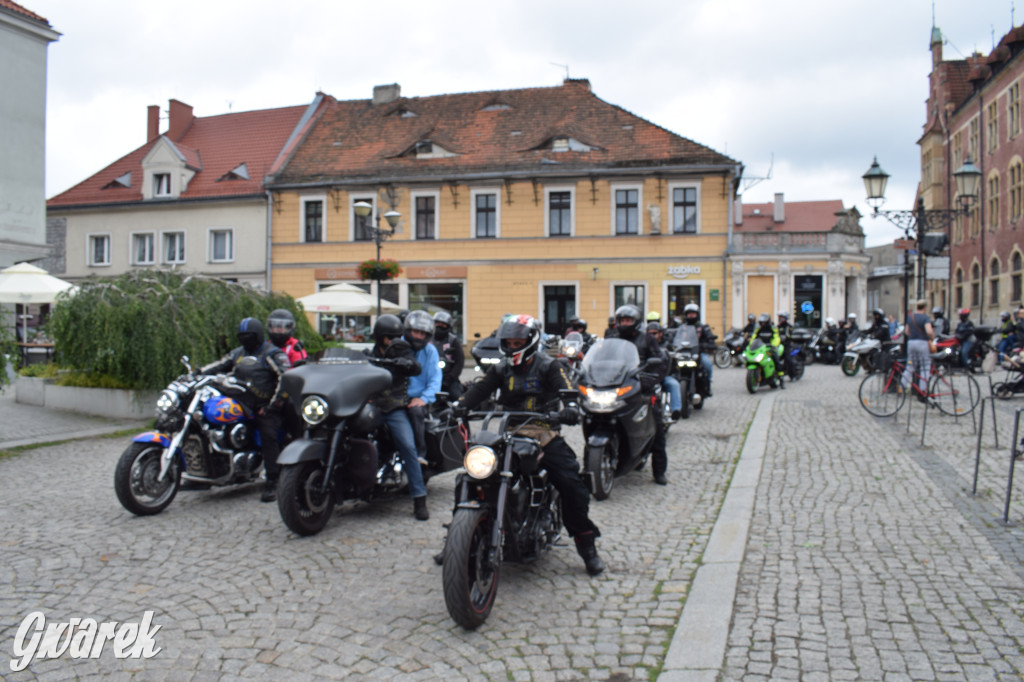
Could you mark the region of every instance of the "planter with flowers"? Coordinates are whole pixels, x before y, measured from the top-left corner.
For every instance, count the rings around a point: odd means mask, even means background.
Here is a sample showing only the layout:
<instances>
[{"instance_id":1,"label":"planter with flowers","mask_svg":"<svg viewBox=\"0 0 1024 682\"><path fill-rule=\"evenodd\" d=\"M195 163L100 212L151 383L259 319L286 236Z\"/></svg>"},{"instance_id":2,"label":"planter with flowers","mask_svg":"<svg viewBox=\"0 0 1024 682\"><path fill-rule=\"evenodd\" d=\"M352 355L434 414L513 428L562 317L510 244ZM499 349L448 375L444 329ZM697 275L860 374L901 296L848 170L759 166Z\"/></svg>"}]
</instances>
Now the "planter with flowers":
<instances>
[{"instance_id":1,"label":"planter with flowers","mask_svg":"<svg viewBox=\"0 0 1024 682\"><path fill-rule=\"evenodd\" d=\"M359 266L359 274L361 279L366 280L389 280L397 277L401 270L399 263L393 260L369 260L362 262Z\"/></svg>"}]
</instances>

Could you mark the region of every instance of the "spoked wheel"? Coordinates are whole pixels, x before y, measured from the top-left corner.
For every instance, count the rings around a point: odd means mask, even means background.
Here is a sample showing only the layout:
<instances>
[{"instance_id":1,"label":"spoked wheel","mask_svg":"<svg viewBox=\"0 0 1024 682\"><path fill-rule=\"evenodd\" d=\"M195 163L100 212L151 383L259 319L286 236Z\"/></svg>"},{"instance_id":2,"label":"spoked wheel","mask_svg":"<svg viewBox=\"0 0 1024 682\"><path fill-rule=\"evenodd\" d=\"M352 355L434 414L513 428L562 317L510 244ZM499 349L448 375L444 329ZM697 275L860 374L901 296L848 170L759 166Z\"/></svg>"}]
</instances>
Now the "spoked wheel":
<instances>
[{"instance_id":1,"label":"spoked wheel","mask_svg":"<svg viewBox=\"0 0 1024 682\"><path fill-rule=\"evenodd\" d=\"M179 488L180 482L180 468L177 460L172 460L164 480L158 480L163 449L159 444L134 442L122 454L115 468L114 481L115 492L121 504L129 511L139 516L154 515L160 513L172 502Z\"/></svg>"},{"instance_id":2,"label":"spoked wheel","mask_svg":"<svg viewBox=\"0 0 1024 682\"><path fill-rule=\"evenodd\" d=\"M906 399L906 391L902 388L899 377L891 373L875 373L865 376L860 385L858 392L860 403L869 413L877 417L889 417L895 415L902 407Z\"/></svg>"},{"instance_id":3,"label":"spoked wheel","mask_svg":"<svg viewBox=\"0 0 1024 682\"><path fill-rule=\"evenodd\" d=\"M998 382L992 386L992 394L999 399L1006 400L1012 398L1013 394L1012 386L1005 382Z\"/></svg>"},{"instance_id":4,"label":"spoked wheel","mask_svg":"<svg viewBox=\"0 0 1024 682\"><path fill-rule=\"evenodd\" d=\"M613 433L609 437L607 442L601 447L587 446L586 451L585 469L588 475L587 480L591 488L591 492L596 500L604 500L609 497L614 486L616 470L619 462L618 447L618 435Z\"/></svg>"},{"instance_id":5,"label":"spoked wheel","mask_svg":"<svg viewBox=\"0 0 1024 682\"><path fill-rule=\"evenodd\" d=\"M761 380L761 369L757 367L747 370L746 381L746 387L749 393L754 394L759 388Z\"/></svg>"},{"instance_id":6,"label":"spoked wheel","mask_svg":"<svg viewBox=\"0 0 1024 682\"><path fill-rule=\"evenodd\" d=\"M961 416L969 414L976 408L981 398L980 386L974 376L965 372L952 372L933 376L929 384L929 399L933 401L940 411L948 415Z\"/></svg>"},{"instance_id":7,"label":"spoked wheel","mask_svg":"<svg viewBox=\"0 0 1024 682\"><path fill-rule=\"evenodd\" d=\"M680 383L681 397L682 395L680 415L681 419L688 419L691 414L693 399L693 383L692 378L682 379Z\"/></svg>"},{"instance_id":8,"label":"spoked wheel","mask_svg":"<svg viewBox=\"0 0 1024 682\"><path fill-rule=\"evenodd\" d=\"M855 376L858 372L860 368L860 363L858 362L858 358L851 358L843 356L841 367L844 374L848 376Z\"/></svg>"},{"instance_id":9,"label":"spoked wheel","mask_svg":"<svg viewBox=\"0 0 1024 682\"><path fill-rule=\"evenodd\" d=\"M798 356L793 356L791 360L791 380L795 381L801 379L804 373L804 361Z\"/></svg>"},{"instance_id":10,"label":"spoked wheel","mask_svg":"<svg viewBox=\"0 0 1024 682\"><path fill-rule=\"evenodd\" d=\"M731 367L733 363L732 359L732 355L728 347L718 347L714 355L714 364L719 368L723 369Z\"/></svg>"},{"instance_id":11,"label":"spoked wheel","mask_svg":"<svg viewBox=\"0 0 1024 682\"><path fill-rule=\"evenodd\" d=\"M449 613L455 622L467 629L475 629L486 620L493 607L499 582L500 552L492 553L489 546L493 520L486 509L457 509L450 524L444 552L443 571L443 588L446 605Z\"/></svg>"},{"instance_id":12,"label":"spoked wheel","mask_svg":"<svg viewBox=\"0 0 1024 682\"><path fill-rule=\"evenodd\" d=\"M335 503L333 489L329 486L327 492L322 492L326 469L323 463L318 461L306 462L282 468L278 486L278 508L283 521L288 528L299 535L306 536L313 535L322 530L332 515Z\"/></svg>"}]
</instances>

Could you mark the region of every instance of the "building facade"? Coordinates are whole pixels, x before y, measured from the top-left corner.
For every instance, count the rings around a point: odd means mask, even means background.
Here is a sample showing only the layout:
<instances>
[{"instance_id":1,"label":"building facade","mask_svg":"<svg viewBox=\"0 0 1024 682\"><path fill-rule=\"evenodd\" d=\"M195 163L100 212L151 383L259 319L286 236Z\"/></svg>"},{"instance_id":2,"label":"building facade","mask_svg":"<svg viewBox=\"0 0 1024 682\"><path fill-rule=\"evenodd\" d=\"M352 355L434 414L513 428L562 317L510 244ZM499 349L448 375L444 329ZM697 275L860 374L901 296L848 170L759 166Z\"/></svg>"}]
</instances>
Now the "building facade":
<instances>
[{"instance_id":1,"label":"building facade","mask_svg":"<svg viewBox=\"0 0 1024 682\"><path fill-rule=\"evenodd\" d=\"M271 211L272 287L300 297L340 281L359 284L406 308L451 312L464 339L491 333L506 312L536 315L549 333L560 333L573 315L587 319L591 331L600 335L617 307L627 302L668 316L679 314L687 302L699 303L705 321L720 330L727 324L731 274L728 259L732 208L743 167L737 161L670 132L594 95L588 81L575 79L556 87L405 98L397 85L375 87L372 100L338 101L328 97L306 134L266 181L274 205ZM400 277L381 282L359 280L359 264L376 258L379 247L382 258L400 262ZM377 215L396 210L402 215L396 235L376 241L374 227L387 227L383 220L358 218L353 205L368 201ZM319 315L320 332L351 334L368 329L370 315L349 318Z\"/></svg>"}]
</instances>

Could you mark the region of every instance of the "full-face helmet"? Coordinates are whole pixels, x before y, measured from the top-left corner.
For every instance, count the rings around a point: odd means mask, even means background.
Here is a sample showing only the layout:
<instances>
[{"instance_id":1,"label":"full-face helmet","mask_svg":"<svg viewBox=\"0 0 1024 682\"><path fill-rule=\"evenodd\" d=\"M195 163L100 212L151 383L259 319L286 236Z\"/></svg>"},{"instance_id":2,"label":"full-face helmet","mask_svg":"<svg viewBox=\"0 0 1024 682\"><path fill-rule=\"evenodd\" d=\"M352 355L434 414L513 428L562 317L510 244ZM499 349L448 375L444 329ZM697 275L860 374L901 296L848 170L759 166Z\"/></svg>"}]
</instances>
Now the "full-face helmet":
<instances>
[{"instance_id":1,"label":"full-face helmet","mask_svg":"<svg viewBox=\"0 0 1024 682\"><path fill-rule=\"evenodd\" d=\"M634 338L638 330L641 319L641 315L640 311L635 305L629 304L625 304L616 309L615 314L615 322L619 337L629 340Z\"/></svg>"},{"instance_id":2,"label":"full-face helmet","mask_svg":"<svg viewBox=\"0 0 1024 682\"><path fill-rule=\"evenodd\" d=\"M412 348L417 351L423 348L428 342L434 330L434 324L433 320L429 314L422 310L414 310L407 315L404 322L404 326L406 331L405 338ZM418 338L410 332L415 330L423 332L424 336L422 338Z\"/></svg>"},{"instance_id":3,"label":"full-face helmet","mask_svg":"<svg viewBox=\"0 0 1024 682\"><path fill-rule=\"evenodd\" d=\"M687 324L696 325L699 321L700 313L699 308L695 303L689 303L684 308L684 319Z\"/></svg>"},{"instance_id":4,"label":"full-face helmet","mask_svg":"<svg viewBox=\"0 0 1024 682\"><path fill-rule=\"evenodd\" d=\"M265 341L264 328L262 323L256 318L248 317L241 320L237 333L237 337L240 343L248 353L254 353L261 348Z\"/></svg>"},{"instance_id":5,"label":"full-face helmet","mask_svg":"<svg viewBox=\"0 0 1024 682\"><path fill-rule=\"evenodd\" d=\"M287 343L293 334L296 324L295 318L291 312L285 309L276 309L269 314L267 321L267 333L270 341L279 347L283 348Z\"/></svg>"},{"instance_id":6,"label":"full-face helmet","mask_svg":"<svg viewBox=\"0 0 1024 682\"><path fill-rule=\"evenodd\" d=\"M526 364L538 349L541 333L539 324L536 319L528 315L513 315L500 326L497 335L501 352L514 368ZM526 342L520 348L518 343L508 343L517 340L522 340Z\"/></svg>"},{"instance_id":7,"label":"full-face helmet","mask_svg":"<svg viewBox=\"0 0 1024 682\"><path fill-rule=\"evenodd\" d=\"M385 338L394 339L402 337L404 332L404 327L402 322L397 315L389 314L384 314L379 316L373 328L373 338L377 343L381 343Z\"/></svg>"}]
</instances>

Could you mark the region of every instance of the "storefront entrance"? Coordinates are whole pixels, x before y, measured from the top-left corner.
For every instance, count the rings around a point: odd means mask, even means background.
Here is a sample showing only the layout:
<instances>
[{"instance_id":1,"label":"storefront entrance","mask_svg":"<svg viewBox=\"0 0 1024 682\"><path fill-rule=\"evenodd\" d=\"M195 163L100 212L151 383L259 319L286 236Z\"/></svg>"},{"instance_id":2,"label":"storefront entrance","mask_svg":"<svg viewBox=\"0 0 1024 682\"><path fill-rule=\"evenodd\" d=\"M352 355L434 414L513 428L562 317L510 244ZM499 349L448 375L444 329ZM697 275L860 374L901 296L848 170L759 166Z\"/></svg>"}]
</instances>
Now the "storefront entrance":
<instances>
[{"instance_id":1,"label":"storefront entrance","mask_svg":"<svg viewBox=\"0 0 1024 682\"><path fill-rule=\"evenodd\" d=\"M543 290L543 308L544 312L543 331L550 334L563 336L568 322L576 313L576 294L575 287L571 285L544 285Z\"/></svg>"},{"instance_id":2,"label":"storefront entrance","mask_svg":"<svg viewBox=\"0 0 1024 682\"><path fill-rule=\"evenodd\" d=\"M807 327L816 329L822 327L823 279L822 275L796 275L793 280L794 296L794 309L792 313L793 325L797 327Z\"/></svg>"}]
</instances>

